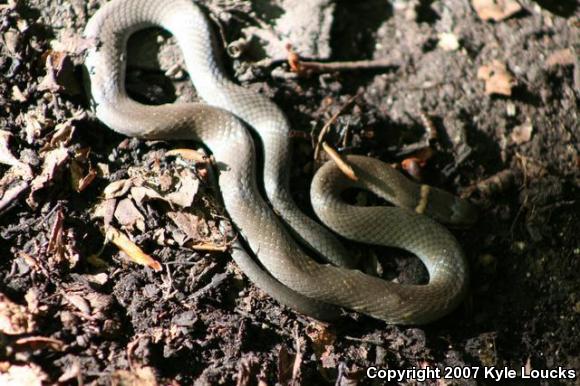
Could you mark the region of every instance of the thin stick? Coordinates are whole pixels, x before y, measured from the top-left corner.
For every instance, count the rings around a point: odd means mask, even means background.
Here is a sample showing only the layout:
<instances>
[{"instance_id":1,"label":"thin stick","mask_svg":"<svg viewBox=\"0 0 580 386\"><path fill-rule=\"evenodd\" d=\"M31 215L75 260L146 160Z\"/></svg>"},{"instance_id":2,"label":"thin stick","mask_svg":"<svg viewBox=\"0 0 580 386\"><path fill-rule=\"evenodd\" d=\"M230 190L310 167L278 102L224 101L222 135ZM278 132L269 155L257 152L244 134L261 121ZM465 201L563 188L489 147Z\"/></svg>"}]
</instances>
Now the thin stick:
<instances>
[{"instance_id":1,"label":"thin stick","mask_svg":"<svg viewBox=\"0 0 580 386\"><path fill-rule=\"evenodd\" d=\"M326 122L319 133L316 145L315 146L314 157L315 161L319 159L320 148L325 136L326 136L331 126L337 119L341 115L347 110L360 95L360 92L350 98L330 119L330 120Z\"/></svg>"},{"instance_id":2,"label":"thin stick","mask_svg":"<svg viewBox=\"0 0 580 386\"><path fill-rule=\"evenodd\" d=\"M343 157L341 157L339 153L325 142L322 142L322 146L325 151L335 163L340 170L350 179L354 181L359 180L352 168Z\"/></svg>"},{"instance_id":3,"label":"thin stick","mask_svg":"<svg viewBox=\"0 0 580 386\"><path fill-rule=\"evenodd\" d=\"M292 47L289 43L286 47L288 54L288 58L287 58L291 71L301 75L310 75L316 73L320 73L342 71L368 70L383 69L394 66L392 62L384 58L368 60L348 61L323 62L317 61L303 61L300 57L292 48Z\"/></svg>"}]
</instances>

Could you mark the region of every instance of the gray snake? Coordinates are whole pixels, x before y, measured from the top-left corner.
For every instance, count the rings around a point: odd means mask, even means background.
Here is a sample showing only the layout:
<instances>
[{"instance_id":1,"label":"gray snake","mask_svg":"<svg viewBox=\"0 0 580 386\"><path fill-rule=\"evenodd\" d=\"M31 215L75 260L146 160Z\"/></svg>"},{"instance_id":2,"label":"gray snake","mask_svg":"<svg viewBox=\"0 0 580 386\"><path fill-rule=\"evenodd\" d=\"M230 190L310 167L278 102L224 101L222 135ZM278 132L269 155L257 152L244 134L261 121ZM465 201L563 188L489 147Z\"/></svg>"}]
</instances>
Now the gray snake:
<instances>
[{"instance_id":1,"label":"gray snake","mask_svg":"<svg viewBox=\"0 0 580 386\"><path fill-rule=\"evenodd\" d=\"M358 241L401 248L417 255L426 266L430 279L426 285L398 284L365 274L353 267L352 260L335 236L298 210L289 192L289 167L291 159L289 139L290 124L278 107L267 98L235 84L225 77L216 54L217 49L209 22L198 6L190 0L114 0L101 8L90 20L83 34L94 44L88 51L85 65L89 76L92 100L98 119L113 130L128 136L146 139L191 139L203 143L221 166L218 181L225 208L247 247L238 242L232 247L232 257L254 283L280 302L304 313L323 320L336 318L341 306L391 323L418 324L430 322L448 313L460 303L468 285L468 266L461 248L454 237L442 225L422 214L429 214L444 222L459 224L472 222L475 212L469 204L441 190L414 183L377 160L359 156L346 157L359 178L356 182L347 179L332 162L325 164L314 177L311 194L317 216L326 224L345 237ZM207 104L177 103L154 106L140 104L128 97L125 88L125 63L127 39L134 31L159 25L173 34L182 50L191 79L199 95ZM353 186L369 190L400 207L357 207L346 204L340 197L341 191ZM270 206L260 194L257 183L255 148L247 126L255 130L263 142L263 184ZM296 238L328 260L326 264L315 262L297 242ZM252 251L260 265L247 253L246 248Z\"/></svg>"}]
</instances>

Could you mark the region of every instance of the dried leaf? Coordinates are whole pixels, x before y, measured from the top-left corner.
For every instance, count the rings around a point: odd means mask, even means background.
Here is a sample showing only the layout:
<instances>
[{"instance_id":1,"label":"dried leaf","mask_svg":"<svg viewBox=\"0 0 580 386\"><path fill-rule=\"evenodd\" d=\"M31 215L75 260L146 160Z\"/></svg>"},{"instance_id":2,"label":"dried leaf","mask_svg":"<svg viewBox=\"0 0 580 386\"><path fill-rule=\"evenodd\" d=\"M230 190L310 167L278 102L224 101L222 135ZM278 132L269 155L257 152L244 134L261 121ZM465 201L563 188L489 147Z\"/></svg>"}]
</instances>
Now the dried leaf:
<instances>
[{"instance_id":1,"label":"dried leaf","mask_svg":"<svg viewBox=\"0 0 580 386\"><path fill-rule=\"evenodd\" d=\"M510 96L512 92L512 89L517 83L515 79L507 69L504 63L495 60L489 65L481 66L478 70L477 77L485 81L485 93L489 95L496 94Z\"/></svg>"},{"instance_id":2,"label":"dried leaf","mask_svg":"<svg viewBox=\"0 0 580 386\"><path fill-rule=\"evenodd\" d=\"M58 209L55 215L55 219L53 222L48 243L47 250L50 253L56 253L58 249L62 249L62 237L63 229L64 215L62 209Z\"/></svg>"},{"instance_id":3,"label":"dried leaf","mask_svg":"<svg viewBox=\"0 0 580 386\"><path fill-rule=\"evenodd\" d=\"M103 191L105 199L110 199L124 196L134 185L134 179L130 178L130 179L117 180L109 184Z\"/></svg>"},{"instance_id":4,"label":"dried leaf","mask_svg":"<svg viewBox=\"0 0 580 386\"><path fill-rule=\"evenodd\" d=\"M28 96L23 92L20 89L17 85L14 85L12 88L12 94L11 99L14 101L21 102L25 102L28 100Z\"/></svg>"},{"instance_id":5,"label":"dried leaf","mask_svg":"<svg viewBox=\"0 0 580 386\"><path fill-rule=\"evenodd\" d=\"M43 112L33 110L28 112L19 114L17 118L17 122L23 125L26 133L26 139L27 143L32 144L34 143L36 139L40 137L43 130L52 127L53 121L46 117Z\"/></svg>"},{"instance_id":6,"label":"dried leaf","mask_svg":"<svg viewBox=\"0 0 580 386\"><path fill-rule=\"evenodd\" d=\"M51 134L50 140L47 144L42 150L43 151L60 147L65 146L69 144L71 140L75 130L75 128L72 123L72 119L63 123L60 123L55 126L55 131Z\"/></svg>"},{"instance_id":7,"label":"dried leaf","mask_svg":"<svg viewBox=\"0 0 580 386\"><path fill-rule=\"evenodd\" d=\"M131 195L136 202L141 206L145 201L154 200L159 200L166 201L164 197L159 194L158 192L151 188L144 186L137 186L131 188Z\"/></svg>"},{"instance_id":8,"label":"dried leaf","mask_svg":"<svg viewBox=\"0 0 580 386\"><path fill-rule=\"evenodd\" d=\"M336 334L334 333L324 325L319 323L314 322L309 324L306 331L307 336L310 338L313 344L313 349L315 353L318 357L325 351L326 351L327 347L333 345L336 340Z\"/></svg>"},{"instance_id":9,"label":"dried leaf","mask_svg":"<svg viewBox=\"0 0 580 386\"><path fill-rule=\"evenodd\" d=\"M66 366L64 373L57 379L60 384L67 383L72 383L71 380L77 380L76 383L81 384L80 380L81 375L81 371L80 364L78 360L74 360L72 364Z\"/></svg>"},{"instance_id":10,"label":"dried leaf","mask_svg":"<svg viewBox=\"0 0 580 386\"><path fill-rule=\"evenodd\" d=\"M117 220L122 226L127 228L131 230L135 227L143 232L145 229L145 218L137 208L131 199L125 198L120 201L117 205L114 215Z\"/></svg>"},{"instance_id":11,"label":"dried leaf","mask_svg":"<svg viewBox=\"0 0 580 386\"><path fill-rule=\"evenodd\" d=\"M513 15L522 10L521 4L514 0L472 0L472 4L479 17L484 20L488 20L501 21Z\"/></svg>"},{"instance_id":12,"label":"dried leaf","mask_svg":"<svg viewBox=\"0 0 580 386\"><path fill-rule=\"evenodd\" d=\"M187 237L183 242L190 240L197 242L203 239L200 234L199 230L200 224L200 218L193 214L185 212L179 212L171 211L167 213L167 215Z\"/></svg>"},{"instance_id":13,"label":"dried leaf","mask_svg":"<svg viewBox=\"0 0 580 386\"><path fill-rule=\"evenodd\" d=\"M116 245L121 250L128 256L130 260L138 264L148 266L157 272L162 270L161 264L150 256L145 253L125 235L112 227L108 227L106 234L106 238Z\"/></svg>"},{"instance_id":14,"label":"dried leaf","mask_svg":"<svg viewBox=\"0 0 580 386\"><path fill-rule=\"evenodd\" d=\"M164 197L169 202L184 208L190 207L193 204L194 198L198 191L199 185L199 181L192 171L188 169L184 169L180 171L180 182L178 187L176 191L168 194Z\"/></svg>"},{"instance_id":15,"label":"dried leaf","mask_svg":"<svg viewBox=\"0 0 580 386\"><path fill-rule=\"evenodd\" d=\"M64 294L63 298L71 305L86 316L90 316L92 312L91 313L91 308L87 300L84 299L82 295L76 294Z\"/></svg>"},{"instance_id":16,"label":"dried leaf","mask_svg":"<svg viewBox=\"0 0 580 386\"><path fill-rule=\"evenodd\" d=\"M82 163L75 159L71 161L70 169L71 175L71 184L73 189L78 193L83 191L93 182L97 175L97 170L91 167L86 172Z\"/></svg>"},{"instance_id":17,"label":"dried leaf","mask_svg":"<svg viewBox=\"0 0 580 386\"><path fill-rule=\"evenodd\" d=\"M69 55L67 53L60 51L50 51L46 57L46 75L38 86L38 90L43 91L58 92L65 91L70 95L75 95L81 93L81 88L74 75L74 67Z\"/></svg>"},{"instance_id":18,"label":"dried leaf","mask_svg":"<svg viewBox=\"0 0 580 386\"><path fill-rule=\"evenodd\" d=\"M60 35L60 40L52 40L50 43L52 50L57 52L60 51L76 55L81 55L88 49L94 47L97 43L92 39L88 39L81 36L81 35L68 32L68 34L66 30Z\"/></svg>"},{"instance_id":19,"label":"dried leaf","mask_svg":"<svg viewBox=\"0 0 580 386\"><path fill-rule=\"evenodd\" d=\"M192 249L197 251L218 252L224 252L228 249L228 245L219 245L214 243L202 242L200 243L196 243L194 244L192 243L188 245L187 246Z\"/></svg>"},{"instance_id":20,"label":"dried leaf","mask_svg":"<svg viewBox=\"0 0 580 386\"><path fill-rule=\"evenodd\" d=\"M27 307L30 313L34 314L38 314L45 311L49 308L45 305L40 305L39 297L40 293L36 287L32 287L27 291L25 295L25 299L27 303Z\"/></svg>"},{"instance_id":21,"label":"dried leaf","mask_svg":"<svg viewBox=\"0 0 580 386\"><path fill-rule=\"evenodd\" d=\"M202 153L196 150L190 149L174 149L165 153L166 156L180 156L185 159L191 161L195 163L209 163L209 157Z\"/></svg>"},{"instance_id":22,"label":"dried leaf","mask_svg":"<svg viewBox=\"0 0 580 386\"><path fill-rule=\"evenodd\" d=\"M78 262L80 255L76 247L76 238L72 230L73 229L64 229L64 215L62 209L59 209L55 215L55 219L52 226L49 241L47 248L47 252L51 254L49 260L49 264L56 264L67 263L69 268L74 268Z\"/></svg>"},{"instance_id":23,"label":"dried leaf","mask_svg":"<svg viewBox=\"0 0 580 386\"><path fill-rule=\"evenodd\" d=\"M55 178L55 174L59 171L69 158L68 152L66 148L58 148L53 150L52 150L45 154L41 174L32 180L31 187L31 191L29 196L27 202L31 208L36 208L38 204L34 196L35 192L47 186Z\"/></svg>"}]
</instances>

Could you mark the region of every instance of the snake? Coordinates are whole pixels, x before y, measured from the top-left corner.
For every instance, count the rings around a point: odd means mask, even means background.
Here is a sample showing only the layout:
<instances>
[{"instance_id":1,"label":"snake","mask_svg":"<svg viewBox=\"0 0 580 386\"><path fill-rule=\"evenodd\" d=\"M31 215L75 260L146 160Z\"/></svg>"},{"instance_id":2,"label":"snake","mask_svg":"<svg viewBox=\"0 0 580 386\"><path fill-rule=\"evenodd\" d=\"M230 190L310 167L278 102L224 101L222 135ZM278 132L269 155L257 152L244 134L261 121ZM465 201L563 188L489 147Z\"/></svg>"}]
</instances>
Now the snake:
<instances>
[{"instance_id":1,"label":"snake","mask_svg":"<svg viewBox=\"0 0 580 386\"><path fill-rule=\"evenodd\" d=\"M291 162L290 123L280 108L267 97L234 83L226 75L212 25L201 6L190 0L112 0L98 9L84 28L84 37L89 43L84 64L92 107L98 120L111 129L126 136L150 140L192 140L200 143L210 151L215 161L218 183L224 208L240 236L231 247L232 258L251 281L277 301L299 312L324 321L335 321L349 309L392 324L417 325L432 322L451 312L463 301L469 285L469 265L459 242L442 223L454 226L470 225L478 215L472 204L440 189L414 182L381 161L364 156L350 155L343 158L352 168L356 178L348 178L334 162L328 161L314 175L310 193L315 214L327 227L311 218L299 209L292 197L289 181ZM159 105L142 104L129 97L125 85L128 38L136 31L152 27L163 28L173 35L182 52L189 76L203 103L170 103ZM429 277L427 284L406 284L386 280L357 270L357 263L333 231L342 237L355 241L403 249L417 256L426 267ZM393 205L357 206L343 200L343 192L352 188L368 190ZM262 146L256 150L252 132L259 138ZM261 151L262 162L258 163L257 151Z\"/></svg>"}]
</instances>

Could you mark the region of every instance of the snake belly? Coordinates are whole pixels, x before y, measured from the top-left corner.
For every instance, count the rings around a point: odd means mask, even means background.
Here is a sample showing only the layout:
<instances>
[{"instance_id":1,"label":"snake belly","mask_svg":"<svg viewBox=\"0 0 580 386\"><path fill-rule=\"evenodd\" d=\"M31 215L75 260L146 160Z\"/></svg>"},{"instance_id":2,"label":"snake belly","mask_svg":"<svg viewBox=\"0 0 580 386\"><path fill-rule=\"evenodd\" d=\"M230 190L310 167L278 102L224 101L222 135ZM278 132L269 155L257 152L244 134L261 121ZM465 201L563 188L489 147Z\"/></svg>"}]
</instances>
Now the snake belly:
<instances>
[{"instance_id":1,"label":"snake belly","mask_svg":"<svg viewBox=\"0 0 580 386\"><path fill-rule=\"evenodd\" d=\"M98 10L86 26L83 36L93 42L84 64L89 77L92 100L97 118L113 130L128 136L146 139L189 139L201 142L210 150L220 167L218 181L225 208L247 247L236 242L231 255L250 280L280 302L318 319L331 320L339 315L339 307L354 310L391 323L420 324L432 321L448 313L460 303L468 285L468 266L463 253L455 238L442 226L423 214L430 214L441 220L458 224L472 222L475 213L470 205L440 190L415 184L380 162L363 157L349 157L360 179L354 186L370 190L402 207L361 208L343 204L338 193L352 185L333 164L325 164L314 177L311 193L317 216L343 236L359 241L398 247L416 254L426 265L431 280L426 285L410 285L393 283L365 274L353 268L354 262L334 235L300 211L290 196L288 179L290 162L289 123L278 107L267 98L235 84L225 76L220 64L210 24L198 5L189 0L113 0ZM155 106L141 104L129 98L125 89L125 64L127 40L135 31L155 26L164 28L174 35L182 51L192 81L199 95L207 104L180 103ZM256 174L256 154L248 126L255 130L263 145L263 184L270 206L260 194ZM295 238L327 260L326 264L317 263L300 247ZM250 250L260 264L255 262L246 249Z\"/></svg>"}]
</instances>

